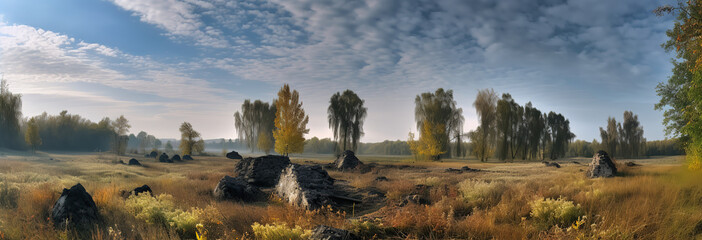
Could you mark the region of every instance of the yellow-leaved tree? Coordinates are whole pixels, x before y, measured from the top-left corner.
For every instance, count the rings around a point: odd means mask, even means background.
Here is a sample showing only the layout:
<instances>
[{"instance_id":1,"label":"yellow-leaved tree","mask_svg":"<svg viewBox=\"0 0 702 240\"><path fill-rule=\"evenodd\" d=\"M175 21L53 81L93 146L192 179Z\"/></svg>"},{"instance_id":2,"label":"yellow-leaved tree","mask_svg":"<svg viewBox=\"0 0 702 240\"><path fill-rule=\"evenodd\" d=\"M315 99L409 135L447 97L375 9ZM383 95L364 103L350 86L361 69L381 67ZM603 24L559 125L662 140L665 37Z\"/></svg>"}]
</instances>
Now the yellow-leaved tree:
<instances>
[{"instance_id":1,"label":"yellow-leaved tree","mask_svg":"<svg viewBox=\"0 0 702 240\"><path fill-rule=\"evenodd\" d=\"M278 93L278 98L275 103L276 107L275 128L273 135L275 139L275 151L280 154L287 156L290 153L301 153L304 149L304 135L310 131L306 127L309 119L302 108L302 102L299 101L299 93L295 90L291 91L289 85L285 84Z\"/></svg>"},{"instance_id":2,"label":"yellow-leaved tree","mask_svg":"<svg viewBox=\"0 0 702 240\"><path fill-rule=\"evenodd\" d=\"M38 125L35 118L33 116L27 123L27 129L25 135L25 139L27 144L30 146L33 153L36 152L36 148L42 144L42 140L40 137L39 132Z\"/></svg>"},{"instance_id":3,"label":"yellow-leaved tree","mask_svg":"<svg viewBox=\"0 0 702 240\"><path fill-rule=\"evenodd\" d=\"M419 141L414 141L414 134L410 132L408 143L410 147L411 152L415 155L415 159L421 158L424 159L439 160L441 155L446 152L442 150L442 146L439 138L445 133L445 125L432 123L431 121L424 121L422 125Z\"/></svg>"}]
</instances>

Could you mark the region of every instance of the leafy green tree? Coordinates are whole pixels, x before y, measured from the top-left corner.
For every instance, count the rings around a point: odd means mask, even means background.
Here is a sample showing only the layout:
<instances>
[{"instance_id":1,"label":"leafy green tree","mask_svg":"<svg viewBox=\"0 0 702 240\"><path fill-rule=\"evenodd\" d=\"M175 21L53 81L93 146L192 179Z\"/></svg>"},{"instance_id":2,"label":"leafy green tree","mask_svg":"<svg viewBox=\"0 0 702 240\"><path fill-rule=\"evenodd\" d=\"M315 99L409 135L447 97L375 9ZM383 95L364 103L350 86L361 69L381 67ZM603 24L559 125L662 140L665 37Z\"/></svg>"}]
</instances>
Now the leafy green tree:
<instances>
[{"instance_id":1,"label":"leafy green tree","mask_svg":"<svg viewBox=\"0 0 702 240\"><path fill-rule=\"evenodd\" d=\"M342 93L337 92L331 97L328 109L328 120L330 128L332 128L335 140L338 142L342 142L340 150L342 152L349 149L357 151L358 145L360 138L363 134L363 124L367 114L367 109L364 105L364 100L360 99L352 90L347 90ZM347 146L349 142L351 146Z\"/></svg>"},{"instance_id":2,"label":"leafy green tree","mask_svg":"<svg viewBox=\"0 0 702 240\"><path fill-rule=\"evenodd\" d=\"M619 136L618 125L615 118L609 117L607 126L606 130L600 127L600 134L602 142L602 146L604 147L605 151L609 153L613 158L617 153L617 148L619 145Z\"/></svg>"},{"instance_id":3,"label":"leafy green tree","mask_svg":"<svg viewBox=\"0 0 702 240\"><path fill-rule=\"evenodd\" d=\"M309 118L305 113L304 109L302 109L302 102L299 101L299 94L295 89L292 92L288 84L284 84L278 93L278 98L275 103L277 110L275 120L275 129L273 133L275 140L275 151L280 154L287 156L291 153L300 153L304 151L304 144L305 140L304 135L310 131L306 128Z\"/></svg>"},{"instance_id":4,"label":"leafy green tree","mask_svg":"<svg viewBox=\"0 0 702 240\"><path fill-rule=\"evenodd\" d=\"M667 13L678 14L673 28L666 32L669 39L663 46L666 51L675 51L677 59L673 61L674 68L670 77L666 83L660 83L657 87L657 91L662 100L654 107L659 110L664 110L664 122L667 126L667 133L679 138L683 145L687 154L690 169L702 169L702 87L702 40L702 4L699 0L692 0L688 1L680 1L676 7L666 5L658 8L654 12L659 16Z\"/></svg>"},{"instance_id":5,"label":"leafy green tree","mask_svg":"<svg viewBox=\"0 0 702 240\"><path fill-rule=\"evenodd\" d=\"M7 81L3 79L4 80L0 80L0 148L4 147L13 148L20 148L20 119L22 118L22 114L21 110L22 106L21 95L10 92L8 86Z\"/></svg>"},{"instance_id":6,"label":"leafy green tree","mask_svg":"<svg viewBox=\"0 0 702 240\"><path fill-rule=\"evenodd\" d=\"M33 153L36 152L37 147L41 145L42 143L41 136L40 138L38 126L35 118L31 118L27 123L27 128L25 134L25 140L26 142L30 147Z\"/></svg>"},{"instance_id":7,"label":"leafy green tree","mask_svg":"<svg viewBox=\"0 0 702 240\"><path fill-rule=\"evenodd\" d=\"M420 133L419 142L425 144L432 144L423 147L425 155L430 156L436 160L440 159L441 155L431 155L440 151L442 155L450 151L451 136L458 136L462 135L462 128L464 121L461 108L456 107L456 102L453 97L453 90L446 91L442 88L438 88L434 93L426 92L416 96L415 101L415 120L417 124L417 128ZM438 146L438 151L433 148ZM425 139L429 137L434 139ZM444 128L440 130L437 128Z\"/></svg>"},{"instance_id":8,"label":"leafy green tree","mask_svg":"<svg viewBox=\"0 0 702 240\"><path fill-rule=\"evenodd\" d=\"M183 155L193 155L193 153L200 153L204 152L204 140L201 139L199 132L195 131L190 123L184 122L179 129L181 133L181 138L179 147Z\"/></svg>"},{"instance_id":9,"label":"leafy green tree","mask_svg":"<svg viewBox=\"0 0 702 240\"><path fill-rule=\"evenodd\" d=\"M551 138L550 159L554 160L561 157L564 157L568 149L568 145L576 136L570 131L569 124L569 120L565 119L564 115L553 113L555 112L549 112L547 119L551 134Z\"/></svg>"}]
</instances>

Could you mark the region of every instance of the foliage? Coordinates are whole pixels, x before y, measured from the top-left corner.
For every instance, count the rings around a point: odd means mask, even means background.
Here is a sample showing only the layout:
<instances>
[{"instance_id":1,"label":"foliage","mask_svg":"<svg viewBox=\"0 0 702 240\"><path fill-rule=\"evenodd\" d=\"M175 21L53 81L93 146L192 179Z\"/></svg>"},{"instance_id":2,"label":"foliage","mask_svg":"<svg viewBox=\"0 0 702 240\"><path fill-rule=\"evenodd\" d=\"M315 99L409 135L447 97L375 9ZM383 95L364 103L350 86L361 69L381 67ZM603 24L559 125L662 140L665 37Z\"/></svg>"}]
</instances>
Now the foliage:
<instances>
[{"instance_id":1,"label":"foliage","mask_svg":"<svg viewBox=\"0 0 702 240\"><path fill-rule=\"evenodd\" d=\"M661 99L655 108L659 110L664 110L664 122L667 126L667 133L679 138L682 142L687 154L690 167L702 165L702 157L699 153L702 146L702 86L702 39L702 31L700 27L702 23L702 2L695 0L680 1L677 7L663 6L653 11L658 15L677 12L677 18L673 27L666 32L670 39L662 46L668 51L675 51L677 59L673 61L672 74L666 83L660 83L657 87L657 92Z\"/></svg>"},{"instance_id":2,"label":"foliage","mask_svg":"<svg viewBox=\"0 0 702 240\"><path fill-rule=\"evenodd\" d=\"M647 156L662 155L682 155L686 153L684 151L678 138L674 138L672 139L668 139L652 141L647 141L645 149Z\"/></svg>"},{"instance_id":3,"label":"foliage","mask_svg":"<svg viewBox=\"0 0 702 240\"><path fill-rule=\"evenodd\" d=\"M307 153L328 154L332 154L335 153L336 143L331 140L330 138L326 138L320 139L316 137L313 137L313 138L305 140L304 152Z\"/></svg>"},{"instance_id":4,"label":"foliage","mask_svg":"<svg viewBox=\"0 0 702 240\"><path fill-rule=\"evenodd\" d=\"M15 187L17 186L12 186L11 184L6 181L5 181L0 184L0 208L13 208L17 207L20 194L19 188Z\"/></svg>"},{"instance_id":5,"label":"foliage","mask_svg":"<svg viewBox=\"0 0 702 240\"><path fill-rule=\"evenodd\" d=\"M342 152L349 149L357 151L360 138L363 134L363 124L367 114L367 108L363 106L364 102L357 94L350 90L345 90L343 94L338 92L332 95L328 109L328 120L330 128L332 128L335 140L342 143L339 150ZM349 148L347 148L347 143L350 144Z\"/></svg>"},{"instance_id":6,"label":"foliage","mask_svg":"<svg viewBox=\"0 0 702 240\"><path fill-rule=\"evenodd\" d=\"M254 223L251 227L252 227L256 239L267 240L300 240L307 239L311 234L311 230L305 230L298 226L293 228L289 227L284 223L278 223L268 224L262 225L258 223Z\"/></svg>"},{"instance_id":7,"label":"foliage","mask_svg":"<svg viewBox=\"0 0 702 240\"><path fill-rule=\"evenodd\" d=\"M384 238L388 231L388 228L384 226L382 222L378 221L366 220L360 220L354 219L350 221L348 230L354 234L361 239L380 239Z\"/></svg>"},{"instance_id":8,"label":"foliage","mask_svg":"<svg viewBox=\"0 0 702 240\"><path fill-rule=\"evenodd\" d=\"M275 140L275 151L278 153L286 156L290 153L301 153L304 149L304 134L308 133L309 129L306 128L309 119L302 107L302 102L299 101L299 93L295 90L291 91L289 85L285 84L278 93L278 98L275 103L276 107L275 129L273 133Z\"/></svg>"},{"instance_id":9,"label":"foliage","mask_svg":"<svg viewBox=\"0 0 702 240\"><path fill-rule=\"evenodd\" d=\"M513 160L518 157L524 160L528 159L537 159L541 142L547 140L542 133L547 126L545 118L539 110L532 106L530 101L523 107L516 103L509 93L502 94L502 99L498 100L496 110L497 115L496 120L496 130L497 144L496 157L504 161L509 158Z\"/></svg>"},{"instance_id":10,"label":"foliage","mask_svg":"<svg viewBox=\"0 0 702 240\"><path fill-rule=\"evenodd\" d=\"M110 126L115 134L115 137L113 150L119 155L123 155L126 151L128 141L125 141L124 135L129 132L129 130L131 127L128 122L130 122L122 115L116 119L112 122L110 122Z\"/></svg>"},{"instance_id":11,"label":"foliage","mask_svg":"<svg viewBox=\"0 0 702 240\"><path fill-rule=\"evenodd\" d=\"M410 138L408 141L410 148L414 155L420 158L427 158L433 160L439 160L441 155L445 153L444 148L442 147L440 139L445 135L445 128L443 124L435 124L429 121L425 121L422 126L421 131L420 137L418 141L413 141L413 133L410 133Z\"/></svg>"},{"instance_id":12,"label":"foliage","mask_svg":"<svg viewBox=\"0 0 702 240\"><path fill-rule=\"evenodd\" d=\"M544 199L538 199L531 202L530 203L531 210L530 215L537 226L543 229L547 229L553 226L567 227L574 223L578 218L584 214L580 206L581 205L575 205L572 201L568 201L561 198L557 199L546 198Z\"/></svg>"},{"instance_id":13,"label":"foliage","mask_svg":"<svg viewBox=\"0 0 702 240\"><path fill-rule=\"evenodd\" d=\"M31 118L27 123L27 127L25 133L25 142L29 145L33 152L37 150L35 149L42 144L42 141L40 136L38 126L35 118Z\"/></svg>"},{"instance_id":14,"label":"foliage","mask_svg":"<svg viewBox=\"0 0 702 240\"><path fill-rule=\"evenodd\" d=\"M196 225L204 223L210 224L214 221L219 221L211 217L213 213L210 212L217 210L210 207L203 209L197 208L193 208L188 211L184 211L176 207L173 196L166 194L161 194L157 196L152 196L148 194L143 194L139 195L133 195L125 200L125 210L137 218L151 224L167 227L171 227L177 230L181 236L195 236L198 230Z\"/></svg>"},{"instance_id":15,"label":"foliage","mask_svg":"<svg viewBox=\"0 0 702 240\"><path fill-rule=\"evenodd\" d=\"M487 161L494 151L494 144L495 136L494 132L496 116L497 94L491 89L485 89L479 91L473 104L476 110L479 120L479 125L477 129L469 133L469 137L473 143L473 151L476 157L482 161Z\"/></svg>"},{"instance_id":16,"label":"foliage","mask_svg":"<svg viewBox=\"0 0 702 240\"><path fill-rule=\"evenodd\" d=\"M600 133L604 149L612 156L618 156L624 158L638 157L645 154L646 139L643 136L643 129L640 125L637 114L636 116L630 111L625 111L623 115L624 123L617 123L614 118L608 118L608 124L606 129L600 128Z\"/></svg>"},{"instance_id":17,"label":"foliage","mask_svg":"<svg viewBox=\"0 0 702 240\"><path fill-rule=\"evenodd\" d=\"M20 122L22 117L22 104L21 95L10 92L6 80L2 79L0 82L0 147L16 148L14 149L21 148Z\"/></svg>"},{"instance_id":18,"label":"foliage","mask_svg":"<svg viewBox=\"0 0 702 240\"><path fill-rule=\"evenodd\" d=\"M204 144L204 140L200 137L200 133L194 130L191 124L187 122L184 122L179 129L181 133L181 138L179 147L183 155L191 155L194 153L203 153L205 145Z\"/></svg>"},{"instance_id":19,"label":"foliage","mask_svg":"<svg viewBox=\"0 0 702 240\"><path fill-rule=\"evenodd\" d=\"M507 189L506 185L502 182L487 182L479 180L467 179L458 184L458 189L463 199L473 205L477 207L485 208L486 207L492 206L498 203L503 193Z\"/></svg>"},{"instance_id":20,"label":"foliage","mask_svg":"<svg viewBox=\"0 0 702 240\"><path fill-rule=\"evenodd\" d=\"M273 138L272 134L275 127L274 121L276 114L276 105L267 103L260 100L255 100L253 103L247 98L241 106L241 112L237 111L234 115L236 127L239 139L243 140L252 152L257 148L266 152L273 150ZM259 138L268 138L263 140Z\"/></svg>"},{"instance_id":21,"label":"foliage","mask_svg":"<svg viewBox=\"0 0 702 240\"><path fill-rule=\"evenodd\" d=\"M555 112L549 112L547 116L547 126L551 133L551 138L550 159L554 160L561 157L564 157L568 149L568 145L571 140L575 138L575 135L570 131L569 122L563 115L554 113Z\"/></svg>"},{"instance_id":22,"label":"foliage","mask_svg":"<svg viewBox=\"0 0 702 240\"><path fill-rule=\"evenodd\" d=\"M429 156L435 160L439 160L442 154L449 153L450 149L451 136L459 140L459 146L463 128L464 119L462 115L462 109L456 107L456 102L453 97L453 91L440 88L433 93L426 92L416 96L415 101L415 119L420 136L418 153L423 156Z\"/></svg>"},{"instance_id":23,"label":"foliage","mask_svg":"<svg viewBox=\"0 0 702 240\"><path fill-rule=\"evenodd\" d=\"M46 112L40 115L33 117L38 130L38 135L41 136L41 149L52 150L71 150L94 151L99 151L111 149L115 134L111 126L110 118L103 118L99 123L94 123L78 115L74 115L70 114L66 111L62 111L59 115L55 116L48 115Z\"/></svg>"}]
</instances>

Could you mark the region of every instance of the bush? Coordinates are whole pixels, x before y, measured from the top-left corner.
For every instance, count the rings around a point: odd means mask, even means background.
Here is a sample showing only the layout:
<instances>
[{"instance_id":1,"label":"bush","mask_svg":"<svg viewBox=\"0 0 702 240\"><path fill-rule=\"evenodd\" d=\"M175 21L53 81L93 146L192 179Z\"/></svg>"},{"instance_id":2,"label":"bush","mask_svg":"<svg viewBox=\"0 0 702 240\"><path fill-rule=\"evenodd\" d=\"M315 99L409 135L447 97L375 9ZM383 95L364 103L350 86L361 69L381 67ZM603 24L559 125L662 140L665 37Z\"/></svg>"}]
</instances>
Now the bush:
<instances>
[{"instance_id":1,"label":"bush","mask_svg":"<svg viewBox=\"0 0 702 240\"><path fill-rule=\"evenodd\" d=\"M571 201L567 201L560 198L555 200L550 198L538 199L531 202L530 205L532 209L530 215L533 219L535 224L542 229L547 229L553 226L566 227L577 221L579 217L583 215L583 211L581 210L580 205L576 205Z\"/></svg>"},{"instance_id":2,"label":"bush","mask_svg":"<svg viewBox=\"0 0 702 240\"><path fill-rule=\"evenodd\" d=\"M267 225L262 225L258 223L254 223L251 227L252 227L256 239L269 240L298 240L307 239L311 234L311 230L305 230L298 226L294 228L289 227L284 223L280 224L275 222L273 225L265 224Z\"/></svg>"},{"instance_id":3,"label":"bush","mask_svg":"<svg viewBox=\"0 0 702 240\"><path fill-rule=\"evenodd\" d=\"M13 186L6 182L3 182L0 186L0 207L5 208L16 208L17 206L18 200L20 193L19 189L17 187Z\"/></svg>"},{"instance_id":4,"label":"bush","mask_svg":"<svg viewBox=\"0 0 702 240\"><path fill-rule=\"evenodd\" d=\"M379 239L384 238L387 232L386 228L381 222L377 221L369 221L351 220L350 225L348 230L353 233L357 236L362 239Z\"/></svg>"},{"instance_id":5,"label":"bush","mask_svg":"<svg viewBox=\"0 0 702 240\"><path fill-rule=\"evenodd\" d=\"M467 179L463 181L458 184L459 190L464 200L472 204L477 207L487 207L492 206L499 203L502 194L506 189L506 185L503 183L494 181L489 183L484 181Z\"/></svg>"},{"instance_id":6,"label":"bush","mask_svg":"<svg viewBox=\"0 0 702 240\"><path fill-rule=\"evenodd\" d=\"M154 197L147 194L143 194L137 196L133 195L126 200L125 205L128 212L133 214L137 218L145 221L148 223L172 227L182 236L189 237L194 237L197 230L197 225L204 222L206 224L221 223L213 213L213 208L209 207L205 209L193 208L188 211L184 211L176 208L173 202L173 196L165 194Z\"/></svg>"}]
</instances>

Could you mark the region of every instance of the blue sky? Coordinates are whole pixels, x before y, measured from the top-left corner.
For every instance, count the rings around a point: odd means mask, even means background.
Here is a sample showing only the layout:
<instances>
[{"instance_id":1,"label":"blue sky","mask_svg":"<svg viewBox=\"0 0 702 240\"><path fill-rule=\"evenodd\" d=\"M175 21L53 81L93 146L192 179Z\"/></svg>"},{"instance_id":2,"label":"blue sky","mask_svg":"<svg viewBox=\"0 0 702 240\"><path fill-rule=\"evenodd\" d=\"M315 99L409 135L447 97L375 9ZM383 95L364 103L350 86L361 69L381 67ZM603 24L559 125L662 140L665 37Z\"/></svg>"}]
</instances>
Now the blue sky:
<instances>
[{"instance_id":1,"label":"blue sky","mask_svg":"<svg viewBox=\"0 0 702 240\"><path fill-rule=\"evenodd\" d=\"M363 142L373 142L388 139L406 139L409 130L414 131L413 100L417 94L441 87L453 90L459 106L463 108L467 131L476 127L477 119L472 103L479 89L492 88L499 93L509 93L521 104L531 101L539 110L563 113L571 122L571 127L578 139L592 140L599 137L598 127L605 125L609 115L620 119L626 109L638 114L648 140L664 138L661 112L652 109L657 100L655 86L670 75L672 55L664 52L659 45L666 40L665 30L672 26L672 17L655 17L651 12L655 7L672 1L626 0L463 1L457 0L354 0L347 1L277 0L226 1L222 0L73 0L51 1L2 0L0 4L0 70L14 92L23 94L25 116L68 111L96 121L105 116L113 118L123 114L129 119L134 133L142 130L163 138L177 138L179 124L187 120L207 138L235 138L233 114L245 99L271 101L282 84L287 83L300 92L304 108L310 116L310 136L332 137L325 118L329 97L335 92L350 89L366 100L368 111Z\"/></svg>"}]
</instances>

